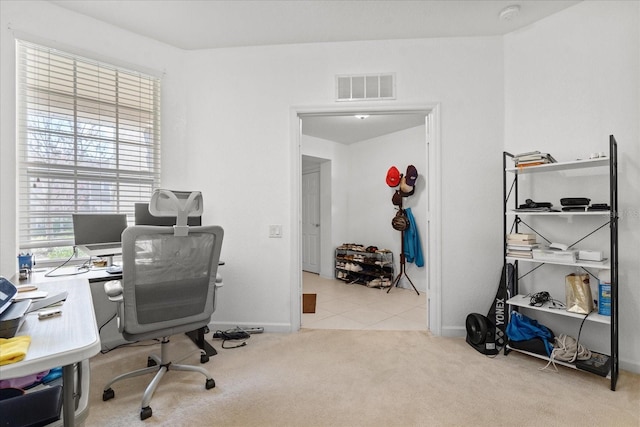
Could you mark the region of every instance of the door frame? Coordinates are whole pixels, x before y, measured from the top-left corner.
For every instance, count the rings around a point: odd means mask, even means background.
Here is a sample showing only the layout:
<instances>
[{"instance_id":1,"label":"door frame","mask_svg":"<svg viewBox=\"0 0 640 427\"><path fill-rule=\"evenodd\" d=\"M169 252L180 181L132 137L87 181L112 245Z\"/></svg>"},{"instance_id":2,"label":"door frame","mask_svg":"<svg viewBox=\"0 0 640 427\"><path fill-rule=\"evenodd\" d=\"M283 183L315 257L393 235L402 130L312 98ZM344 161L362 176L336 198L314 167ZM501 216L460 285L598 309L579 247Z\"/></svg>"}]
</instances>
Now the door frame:
<instances>
[{"instance_id":1,"label":"door frame","mask_svg":"<svg viewBox=\"0 0 640 427\"><path fill-rule=\"evenodd\" d=\"M428 330L435 336L441 336L442 244L441 204L442 196L440 118L440 103L432 103L405 105L392 105L373 102L366 102L355 106L351 105L345 106L294 106L290 108L291 174L290 180L291 184L290 241L291 252L290 256L291 312L290 320L292 332L300 330L301 324L302 284L301 221L301 181L302 177L301 164L301 115L319 114L334 115L365 112L373 114L396 113L425 113L425 137L428 173L427 236L427 292Z\"/></svg>"}]
</instances>

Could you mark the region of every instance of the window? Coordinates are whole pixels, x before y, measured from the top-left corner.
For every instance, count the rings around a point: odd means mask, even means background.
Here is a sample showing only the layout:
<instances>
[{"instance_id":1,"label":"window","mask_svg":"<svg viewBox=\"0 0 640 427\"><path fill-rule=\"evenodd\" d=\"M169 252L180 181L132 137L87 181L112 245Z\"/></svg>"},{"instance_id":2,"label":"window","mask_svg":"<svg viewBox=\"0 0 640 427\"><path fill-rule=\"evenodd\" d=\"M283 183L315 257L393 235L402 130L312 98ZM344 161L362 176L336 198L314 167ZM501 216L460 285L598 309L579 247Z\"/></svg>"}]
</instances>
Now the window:
<instances>
[{"instance_id":1,"label":"window","mask_svg":"<svg viewBox=\"0 0 640 427\"><path fill-rule=\"evenodd\" d=\"M160 82L159 78L45 47L17 40L17 79L18 121L20 249L34 252L38 258L65 258L72 254L73 236L72 213L124 213L133 215L135 202L148 201L154 188L158 188L160 176Z\"/></svg>"}]
</instances>

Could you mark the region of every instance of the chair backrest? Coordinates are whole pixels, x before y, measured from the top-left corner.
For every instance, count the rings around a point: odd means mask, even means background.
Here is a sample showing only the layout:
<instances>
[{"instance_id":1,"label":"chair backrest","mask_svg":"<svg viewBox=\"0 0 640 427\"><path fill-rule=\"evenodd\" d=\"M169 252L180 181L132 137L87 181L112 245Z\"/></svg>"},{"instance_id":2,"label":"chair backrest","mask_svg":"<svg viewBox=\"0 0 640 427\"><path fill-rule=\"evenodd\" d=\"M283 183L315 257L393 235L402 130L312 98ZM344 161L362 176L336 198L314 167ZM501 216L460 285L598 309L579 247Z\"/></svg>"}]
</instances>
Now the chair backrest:
<instances>
[{"instance_id":1,"label":"chair backrest","mask_svg":"<svg viewBox=\"0 0 640 427\"><path fill-rule=\"evenodd\" d=\"M224 232L220 226L206 226L190 227L187 236L176 236L172 227L154 226L133 226L126 229L122 234L123 270L122 284L124 301L123 313L123 335L149 334L153 332L164 331L158 337L195 329L208 323L215 307L215 282Z\"/></svg>"}]
</instances>

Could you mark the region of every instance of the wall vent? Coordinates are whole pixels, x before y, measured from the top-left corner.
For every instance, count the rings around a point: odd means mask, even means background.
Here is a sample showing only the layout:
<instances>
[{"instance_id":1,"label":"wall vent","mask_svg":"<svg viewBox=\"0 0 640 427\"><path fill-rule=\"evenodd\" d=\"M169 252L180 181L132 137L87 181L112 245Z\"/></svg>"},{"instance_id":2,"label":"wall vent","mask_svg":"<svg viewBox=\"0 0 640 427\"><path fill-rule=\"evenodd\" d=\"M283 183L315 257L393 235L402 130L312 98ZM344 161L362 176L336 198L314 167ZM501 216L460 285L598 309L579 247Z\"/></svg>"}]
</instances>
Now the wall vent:
<instances>
[{"instance_id":1,"label":"wall vent","mask_svg":"<svg viewBox=\"0 0 640 427\"><path fill-rule=\"evenodd\" d=\"M392 72L383 74L349 75L336 75L336 101L380 100L395 99L395 75Z\"/></svg>"}]
</instances>

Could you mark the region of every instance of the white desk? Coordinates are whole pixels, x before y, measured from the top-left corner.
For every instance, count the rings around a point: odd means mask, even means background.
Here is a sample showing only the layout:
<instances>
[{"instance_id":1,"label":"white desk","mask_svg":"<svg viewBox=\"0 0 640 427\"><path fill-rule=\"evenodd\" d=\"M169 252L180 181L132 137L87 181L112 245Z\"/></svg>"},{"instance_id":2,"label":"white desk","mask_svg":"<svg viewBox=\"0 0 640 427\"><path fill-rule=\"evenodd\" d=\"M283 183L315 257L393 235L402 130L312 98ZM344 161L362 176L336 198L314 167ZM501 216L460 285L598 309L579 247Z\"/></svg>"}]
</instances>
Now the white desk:
<instances>
[{"instance_id":1,"label":"white desk","mask_svg":"<svg viewBox=\"0 0 640 427\"><path fill-rule=\"evenodd\" d=\"M95 355L100 351L101 346L92 301L91 293L86 279L75 278L46 283L38 283L38 290L47 291L50 296L63 291L69 292L66 301L62 306L62 315L44 320L39 320L36 313L29 313L16 335L31 335L31 342L25 359L17 363L5 365L0 368L0 380L21 377L61 366L63 367L63 418L65 426L73 426L75 421L75 406L74 365ZM88 393L89 389L82 392Z\"/></svg>"}]
</instances>

